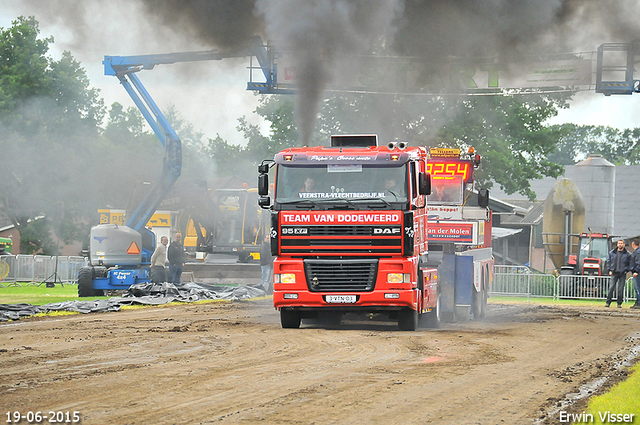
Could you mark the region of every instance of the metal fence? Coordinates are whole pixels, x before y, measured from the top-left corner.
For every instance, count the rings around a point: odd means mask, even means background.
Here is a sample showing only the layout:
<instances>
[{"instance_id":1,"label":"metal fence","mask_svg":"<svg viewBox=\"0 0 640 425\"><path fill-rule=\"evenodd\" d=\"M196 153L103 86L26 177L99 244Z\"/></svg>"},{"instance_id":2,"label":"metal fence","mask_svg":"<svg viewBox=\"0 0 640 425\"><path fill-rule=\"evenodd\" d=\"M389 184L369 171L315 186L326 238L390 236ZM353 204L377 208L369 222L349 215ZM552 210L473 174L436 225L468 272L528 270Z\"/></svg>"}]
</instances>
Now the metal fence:
<instances>
[{"instance_id":1,"label":"metal fence","mask_svg":"<svg viewBox=\"0 0 640 425\"><path fill-rule=\"evenodd\" d=\"M558 276L534 273L526 266L511 266L495 265L494 279L488 293L491 295L528 297L547 297L555 299L567 298L574 299L595 299L606 300L611 277L607 276L585 276L563 275ZM633 279L629 278L625 283L624 298L625 302L636 299Z\"/></svg>"},{"instance_id":2,"label":"metal fence","mask_svg":"<svg viewBox=\"0 0 640 425\"><path fill-rule=\"evenodd\" d=\"M24 284L38 284L46 282L63 283L77 283L78 270L86 264L86 258L77 256L53 256L31 255L17 255L15 256L0 256L0 286L12 286Z\"/></svg>"}]
</instances>

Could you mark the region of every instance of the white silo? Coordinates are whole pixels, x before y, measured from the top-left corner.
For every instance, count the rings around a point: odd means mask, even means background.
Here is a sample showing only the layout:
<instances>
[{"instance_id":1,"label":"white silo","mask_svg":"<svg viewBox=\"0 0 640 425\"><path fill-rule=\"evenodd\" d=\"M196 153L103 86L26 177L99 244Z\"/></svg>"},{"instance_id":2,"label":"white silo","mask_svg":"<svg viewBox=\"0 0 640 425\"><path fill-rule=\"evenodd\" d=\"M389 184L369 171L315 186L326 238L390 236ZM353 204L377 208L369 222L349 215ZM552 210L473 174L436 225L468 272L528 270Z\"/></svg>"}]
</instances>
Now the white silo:
<instances>
[{"instance_id":1,"label":"white silo","mask_svg":"<svg viewBox=\"0 0 640 425\"><path fill-rule=\"evenodd\" d=\"M573 180L583 196L585 205L585 232L590 228L594 232L598 232L612 234L614 230L614 204L615 182L615 165L606 160L602 155L596 154L591 154L587 159L577 164L574 169L575 174Z\"/></svg>"}]
</instances>

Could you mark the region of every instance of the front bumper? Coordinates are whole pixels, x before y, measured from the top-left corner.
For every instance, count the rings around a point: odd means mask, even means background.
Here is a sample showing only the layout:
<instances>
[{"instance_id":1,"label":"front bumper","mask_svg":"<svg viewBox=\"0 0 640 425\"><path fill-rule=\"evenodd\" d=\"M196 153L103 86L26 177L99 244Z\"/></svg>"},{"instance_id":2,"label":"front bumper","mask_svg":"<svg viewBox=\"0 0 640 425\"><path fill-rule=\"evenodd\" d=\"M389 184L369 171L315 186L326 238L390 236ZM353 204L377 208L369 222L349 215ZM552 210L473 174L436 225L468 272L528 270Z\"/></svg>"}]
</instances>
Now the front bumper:
<instances>
[{"instance_id":1,"label":"front bumper","mask_svg":"<svg viewBox=\"0 0 640 425\"><path fill-rule=\"evenodd\" d=\"M418 306L418 289L400 290L376 290L372 292L347 292L343 293L327 292L311 292L304 290L298 291L292 288L285 290L275 288L273 295L274 307L278 310L282 308L311 309L335 309L345 311L366 311L389 310L399 310L407 307L416 310Z\"/></svg>"}]
</instances>

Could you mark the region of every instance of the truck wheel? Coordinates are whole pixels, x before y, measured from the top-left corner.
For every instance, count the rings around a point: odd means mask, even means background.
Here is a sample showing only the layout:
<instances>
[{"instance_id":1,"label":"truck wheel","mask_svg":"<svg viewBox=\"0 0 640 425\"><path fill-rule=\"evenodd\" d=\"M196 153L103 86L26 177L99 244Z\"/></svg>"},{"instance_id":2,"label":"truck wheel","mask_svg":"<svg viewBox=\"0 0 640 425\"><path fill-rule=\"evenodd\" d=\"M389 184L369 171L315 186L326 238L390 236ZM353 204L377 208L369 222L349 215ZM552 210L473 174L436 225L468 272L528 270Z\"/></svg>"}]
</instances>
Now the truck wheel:
<instances>
[{"instance_id":1,"label":"truck wheel","mask_svg":"<svg viewBox=\"0 0 640 425\"><path fill-rule=\"evenodd\" d=\"M89 297L98 296L97 291L93 289L92 285L93 277L93 267L89 266L85 266L80 269L78 273L78 297Z\"/></svg>"},{"instance_id":2,"label":"truck wheel","mask_svg":"<svg viewBox=\"0 0 640 425\"><path fill-rule=\"evenodd\" d=\"M484 318L486 310L487 300L487 290L483 289L482 291L478 292L474 292L473 299L472 313L474 320L479 320Z\"/></svg>"},{"instance_id":3,"label":"truck wheel","mask_svg":"<svg viewBox=\"0 0 640 425\"><path fill-rule=\"evenodd\" d=\"M420 320L420 324L425 327L432 328L438 328L440 325L440 295L439 290L437 294L436 304L435 308L430 312L423 314Z\"/></svg>"},{"instance_id":4,"label":"truck wheel","mask_svg":"<svg viewBox=\"0 0 640 425\"><path fill-rule=\"evenodd\" d=\"M471 313L471 306L455 306L455 321L459 322L463 322L468 321Z\"/></svg>"},{"instance_id":5,"label":"truck wheel","mask_svg":"<svg viewBox=\"0 0 640 425\"><path fill-rule=\"evenodd\" d=\"M472 304L472 312L474 320L479 320L482 316L483 290L479 291L481 292L474 291L473 295Z\"/></svg>"},{"instance_id":6,"label":"truck wheel","mask_svg":"<svg viewBox=\"0 0 640 425\"><path fill-rule=\"evenodd\" d=\"M410 308L405 308L400 310L398 314L398 326L400 330L407 331L415 331L418 326L418 311Z\"/></svg>"},{"instance_id":7,"label":"truck wheel","mask_svg":"<svg viewBox=\"0 0 640 425\"><path fill-rule=\"evenodd\" d=\"M473 313L473 320L479 320L483 318L487 307L487 290L483 289L482 291L473 293L473 305L471 308L471 313Z\"/></svg>"},{"instance_id":8,"label":"truck wheel","mask_svg":"<svg viewBox=\"0 0 640 425\"><path fill-rule=\"evenodd\" d=\"M282 328L289 328L296 329L300 327L301 321L301 316L299 312L294 310L286 309L280 309L280 314L281 324Z\"/></svg>"}]
</instances>

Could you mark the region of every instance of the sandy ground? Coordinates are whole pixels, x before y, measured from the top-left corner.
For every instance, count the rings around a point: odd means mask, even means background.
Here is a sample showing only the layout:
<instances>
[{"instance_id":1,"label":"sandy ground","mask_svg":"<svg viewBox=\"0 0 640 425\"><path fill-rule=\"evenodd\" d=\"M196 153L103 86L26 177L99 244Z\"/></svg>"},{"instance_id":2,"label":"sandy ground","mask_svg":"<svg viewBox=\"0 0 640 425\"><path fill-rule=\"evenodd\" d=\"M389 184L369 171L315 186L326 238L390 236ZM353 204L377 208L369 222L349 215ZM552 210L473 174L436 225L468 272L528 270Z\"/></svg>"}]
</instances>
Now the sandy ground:
<instances>
[{"instance_id":1,"label":"sandy ground","mask_svg":"<svg viewBox=\"0 0 640 425\"><path fill-rule=\"evenodd\" d=\"M340 329L326 329L317 324L303 323L301 329L282 329L270 299L253 301L194 304L130 310L113 313L36 318L0 324L0 402L4 423L8 412L42 412L51 423L50 412L77 412L83 424L259 423L264 424L490 424L558 423L557 417L547 418L546 412L557 410L566 394L576 392L581 385L613 372L615 364L640 342L640 310L550 307L490 304L484 321L441 325L440 329L399 332L395 323L369 319L344 321Z\"/></svg>"}]
</instances>

